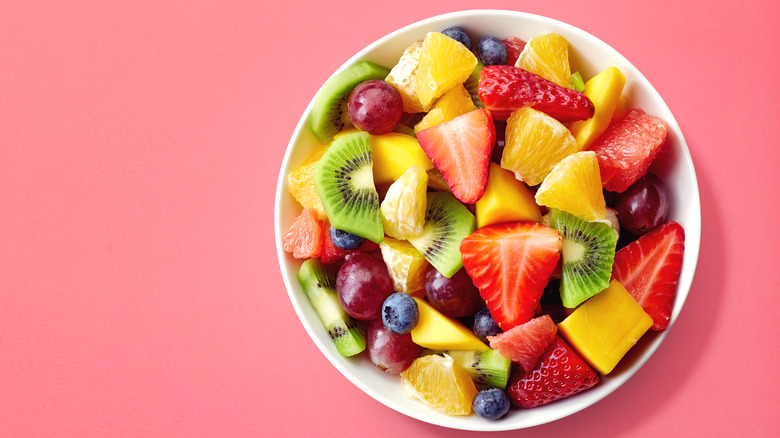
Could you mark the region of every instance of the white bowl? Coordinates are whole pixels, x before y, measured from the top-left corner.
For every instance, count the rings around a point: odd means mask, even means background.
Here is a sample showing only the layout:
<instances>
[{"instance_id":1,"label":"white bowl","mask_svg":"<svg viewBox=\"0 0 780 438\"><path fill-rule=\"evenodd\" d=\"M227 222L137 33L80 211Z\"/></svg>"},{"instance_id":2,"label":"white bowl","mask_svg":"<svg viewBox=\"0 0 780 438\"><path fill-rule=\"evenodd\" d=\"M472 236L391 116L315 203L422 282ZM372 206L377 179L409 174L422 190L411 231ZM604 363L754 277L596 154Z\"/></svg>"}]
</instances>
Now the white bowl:
<instances>
[{"instance_id":1,"label":"white bowl","mask_svg":"<svg viewBox=\"0 0 780 438\"><path fill-rule=\"evenodd\" d=\"M290 141L280 171L275 202L275 230L277 251L283 278L291 301L303 325L319 349L344 376L374 399L399 412L422 421L455 429L489 431L519 429L555 421L592 405L625 383L654 353L679 315L691 285L699 252L701 222L698 186L690 154L677 122L659 94L638 70L620 54L604 42L578 28L549 18L520 12L492 10L476 10L451 13L423 20L396 31L374 42L344 63L338 72L360 60L370 60L389 68L393 66L405 48L413 42L424 38L427 31L440 31L451 26L463 26L474 39L487 34L501 38L516 36L526 41L536 35L557 31L569 41L572 70L578 70L586 80L611 65L619 68L626 77L625 93L632 105L664 120L669 129L666 149L650 169L665 182L671 193L672 200L669 219L682 224L686 235L684 260L669 330L646 334L613 371L595 387L574 396L529 410L513 410L505 417L497 421L490 421L477 416L453 417L434 412L418 402L402 395L400 377L379 372L362 353L358 358L347 359L340 356L298 283L296 273L300 263L282 250L281 238L301 209L286 189L287 174L302 161L316 141L307 126L312 108L311 101L302 116Z\"/></svg>"}]
</instances>

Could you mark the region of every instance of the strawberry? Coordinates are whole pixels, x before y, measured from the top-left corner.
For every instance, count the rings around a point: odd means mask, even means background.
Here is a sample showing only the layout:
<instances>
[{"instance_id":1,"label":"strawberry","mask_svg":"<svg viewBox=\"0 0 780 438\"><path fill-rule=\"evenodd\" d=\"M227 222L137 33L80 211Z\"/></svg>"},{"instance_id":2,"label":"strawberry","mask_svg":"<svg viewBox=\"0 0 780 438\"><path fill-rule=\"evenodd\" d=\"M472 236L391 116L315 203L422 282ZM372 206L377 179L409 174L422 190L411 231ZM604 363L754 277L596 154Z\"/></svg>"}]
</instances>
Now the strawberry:
<instances>
[{"instance_id":1,"label":"strawberry","mask_svg":"<svg viewBox=\"0 0 780 438\"><path fill-rule=\"evenodd\" d=\"M530 408L546 404L553 401L565 398L592 387L599 381L599 376L562 338L556 335L554 340L542 355L536 367L528 373L521 368L517 368L511 376L507 389L510 398L515 405L524 408Z\"/></svg>"},{"instance_id":2,"label":"strawberry","mask_svg":"<svg viewBox=\"0 0 780 438\"><path fill-rule=\"evenodd\" d=\"M676 292L676 286L682 266L684 247L684 230L678 223L671 221L657 227L621 249L615 255L612 273L612 278L622 284L653 320L652 330L659 331L668 327Z\"/></svg>"},{"instance_id":3,"label":"strawberry","mask_svg":"<svg viewBox=\"0 0 780 438\"><path fill-rule=\"evenodd\" d=\"M455 197L464 203L473 204L483 196L487 180L489 163L495 141L495 129L491 113L483 109L477 109L440 124L422 130L417 133L417 139L426 154L441 173L445 181Z\"/></svg>"},{"instance_id":4,"label":"strawberry","mask_svg":"<svg viewBox=\"0 0 780 438\"><path fill-rule=\"evenodd\" d=\"M522 52L525 46L526 42L516 37L510 37L503 40L504 43L507 49L508 55L507 65L514 65Z\"/></svg>"},{"instance_id":5,"label":"strawberry","mask_svg":"<svg viewBox=\"0 0 780 438\"><path fill-rule=\"evenodd\" d=\"M566 122L589 119L593 116L595 109L593 104L587 96L574 90L562 87L533 73L517 67L505 65L486 66L480 73L479 89L478 94L480 99L497 120L505 120L512 111L528 106L545 113L562 122Z\"/></svg>"},{"instance_id":6,"label":"strawberry","mask_svg":"<svg viewBox=\"0 0 780 438\"><path fill-rule=\"evenodd\" d=\"M530 320L533 316L545 287L559 261L562 244L562 237L555 229L533 222L513 222L482 227L463 240L460 247L464 267L479 291L496 323L505 331Z\"/></svg>"},{"instance_id":7,"label":"strawberry","mask_svg":"<svg viewBox=\"0 0 780 438\"><path fill-rule=\"evenodd\" d=\"M557 331L557 327L550 316L547 314L534 318L507 331L502 332L494 336L487 337L491 348L499 350L502 356L520 364L526 372L530 372L537 364L540 357L555 338Z\"/></svg>"}]
</instances>

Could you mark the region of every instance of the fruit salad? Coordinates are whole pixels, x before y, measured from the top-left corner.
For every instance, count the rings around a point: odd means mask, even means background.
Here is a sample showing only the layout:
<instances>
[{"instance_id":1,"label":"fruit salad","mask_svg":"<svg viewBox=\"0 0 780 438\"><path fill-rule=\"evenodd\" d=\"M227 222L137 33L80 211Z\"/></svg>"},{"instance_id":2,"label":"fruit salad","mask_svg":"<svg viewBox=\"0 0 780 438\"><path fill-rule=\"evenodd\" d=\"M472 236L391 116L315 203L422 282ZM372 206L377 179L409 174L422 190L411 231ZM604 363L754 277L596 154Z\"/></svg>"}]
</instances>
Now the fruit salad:
<instances>
[{"instance_id":1,"label":"fruit salad","mask_svg":"<svg viewBox=\"0 0 780 438\"><path fill-rule=\"evenodd\" d=\"M302 209L283 237L283 249L301 262L297 279L339 353L348 361L364 355L380 372L398 375L398 387L430 409L450 415L477 415L491 421L587 391L609 375L643 335L668 328L683 260L684 232L680 225L667 219L671 200L663 181L647 170L666 144L666 122L636 106L625 96L626 78L614 65L591 77L584 77L569 60L569 41L557 33L540 34L527 40L472 34L466 28L453 27L427 33L400 53L394 66L360 61L331 77L314 98L309 127L315 140L307 157L288 174L288 189Z\"/></svg>"}]
</instances>

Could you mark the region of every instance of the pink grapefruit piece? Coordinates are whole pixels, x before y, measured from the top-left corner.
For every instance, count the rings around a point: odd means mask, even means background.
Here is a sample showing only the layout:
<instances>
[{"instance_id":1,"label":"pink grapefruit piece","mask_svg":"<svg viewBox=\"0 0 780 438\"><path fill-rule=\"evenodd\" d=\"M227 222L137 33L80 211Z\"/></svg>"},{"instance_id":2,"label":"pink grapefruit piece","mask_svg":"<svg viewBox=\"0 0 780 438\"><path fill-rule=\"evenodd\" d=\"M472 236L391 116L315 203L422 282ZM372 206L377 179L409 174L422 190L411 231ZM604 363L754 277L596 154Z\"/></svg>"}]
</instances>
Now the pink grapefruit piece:
<instances>
[{"instance_id":1,"label":"pink grapefruit piece","mask_svg":"<svg viewBox=\"0 0 780 438\"><path fill-rule=\"evenodd\" d=\"M507 331L494 336L487 337L491 348L496 349L505 357L519 364L527 373L535 368L541 356L555 338L557 331L557 327L549 315L545 314L530 320Z\"/></svg>"}]
</instances>

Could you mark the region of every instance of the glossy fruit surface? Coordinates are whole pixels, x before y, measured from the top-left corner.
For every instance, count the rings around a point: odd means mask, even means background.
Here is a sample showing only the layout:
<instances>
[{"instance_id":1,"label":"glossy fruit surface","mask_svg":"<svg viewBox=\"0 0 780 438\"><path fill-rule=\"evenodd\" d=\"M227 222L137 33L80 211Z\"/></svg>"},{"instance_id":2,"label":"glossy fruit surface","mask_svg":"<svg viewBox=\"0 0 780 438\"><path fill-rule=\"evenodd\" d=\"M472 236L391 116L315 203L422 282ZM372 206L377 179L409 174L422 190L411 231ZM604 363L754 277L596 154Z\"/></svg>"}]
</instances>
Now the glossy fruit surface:
<instances>
[{"instance_id":1,"label":"glossy fruit surface","mask_svg":"<svg viewBox=\"0 0 780 438\"><path fill-rule=\"evenodd\" d=\"M428 263L424 257L409 241L395 239L386 237L379 245L383 259L387 267L394 284L394 290L418 297L424 296L424 277Z\"/></svg>"},{"instance_id":2,"label":"glossy fruit surface","mask_svg":"<svg viewBox=\"0 0 780 438\"><path fill-rule=\"evenodd\" d=\"M386 267L382 260L368 254L355 252L347 255L345 262L339 270L336 283L336 287L341 305L347 313L355 319L367 321L380 318L383 301L393 292L393 284Z\"/></svg>"},{"instance_id":3,"label":"glossy fruit surface","mask_svg":"<svg viewBox=\"0 0 780 438\"><path fill-rule=\"evenodd\" d=\"M555 83L563 87L570 87L570 81L571 71L569 61L569 43L564 37L556 33L550 33L543 35L539 35L529 39L525 46L523 51L514 65L520 68L527 70Z\"/></svg>"},{"instance_id":4,"label":"glossy fruit surface","mask_svg":"<svg viewBox=\"0 0 780 438\"><path fill-rule=\"evenodd\" d=\"M384 302L382 308L382 321L386 329L395 334L404 334L408 333L415 327L419 320L419 310L416 301L409 295L399 292L395 292L388 297Z\"/></svg>"},{"instance_id":5,"label":"glossy fruit surface","mask_svg":"<svg viewBox=\"0 0 780 438\"><path fill-rule=\"evenodd\" d=\"M349 96L347 105L349 117L353 125L362 130L376 135L388 133L396 126L403 112L403 100L401 95L393 85L383 80L371 80L360 84L353 89Z\"/></svg>"},{"instance_id":6,"label":"glossy fruit surface","mask_svg":"<svg viewBox=\"0 0 780 438\"><path fill-rule=\"evenodd\" d=\"M625 191L616 195L615 207L621 228L637 236L642 235L666 221L670 205L670 201L668 191L662 181L652 174L646 174Z\"/></svg>"},{"instance_id":7,"label":"glossy fruit surface","mask_svg":"<svg viewBox=\"0 0 780 438\"><path fill-rule=\"evenodd\" d=\"M283 237L283 249L287 252L292 254L294 258L303 259L319 257L322 249L323 235L322 225L315 209L304 209L300 215L296 218L288 232Z\"/></svg>"},{"instance_id":8,"label":"glossy fruit surface","mask_svg":"<svg viewBox=\"0 0 780 438\"><path fill-rule=\"evenodd\" d=\"M466 371L456 364L450 356L433 354L420 357L415 360L410 367L401 373L402 381L406 390L412 395L434 410L449 415L468 415L472 410L472 402L477 393L476 385Z\"/></svg>"},{"instance_id":9,"label":"glossy fruit surface","mask_svg":"<svg viewBox=\"0 0 780 438\"><path fill-rule=\"evenodd\" d=\"M558 328L549 315L543 315L532 319L509 330L488 338L491 348L499 350L501 355L519 364L526 372L530 372L537 364L540 357L554 339Z\"/></svg>"},{"instance_id":10,"label":"glossy fruit surface","mask_svg":"<svg viewBox=\"0 0 780 438\"><path fill-rule=\"evenodd\" d=\"M474 315L484 304L477 289L463 268L450 278L445 277L430 264L425 275L425 294L428 301L432 306L444 314L456 318Z\"/></svg>"},{"instance_id":11,"label":"glossy fruit surface","mask_svg":"<svg viewBox=\"0 0 780 438\"><path fill-rule=\"evenodd\" d=\"M389 187L380 206L382 217L383 228L386 235L399 239L406 239L417 235L422 232L425 221L425 215L427 204L427 189L428 175L422 166L416 164L411 167L397 180Z\"/></svg>"},{"instance_id":12,"label":"glossy fruit surface","mask_svg":"<svg viewBox=\"0 0 780 438\"><path fill-rule=\"evenodd\" d=\"M435 100L456 85L464 83L474 70L477 65L478 61L475 55L461 43L439 32L429 32L424 38L419 60L419 65L415 75L415 87L418 99L423 107L428 109Z\"/></svg>"},{"instance_id":13,"label":"glossy fruit surface","mask_svg":"<svg viewBox=\"0 0 780 438\"><path fill-rule=\"evenodd\" d=\"M598 161L596 155L590 151L581 151L568 156L559 162L550 172L537 191L535 197L538 204L551 208L556 208L590 221L600 220L606 218L606 205L600 181Z\"/></svg>"},{"instance_id":14,"label":"glossy fruit surface","mask_svg":"<svg viewBox=\"0 0 780 438\"><path fill-rule=\"evenodd\" d=\"M492 317L488 308L483 306L474 316L472 330L477 337L485 343L489 342L487 338L489 336L494 336L502 332L501 329Z\"/></svg>"},{"instance_id":15,"label":"glossy fruit surface","mask_svg":"<svg viewBox=\"0 0 780 438\"><path fill-rule=\"evenodd\" d=\"M382 321L378 319L371 322L367 328L366 337L366 344L368 351L369 358L381 371L391 374L397 374L409 367L422 351L422 347L414 343L409 334L397 334L387 330Z\"/></svg>"},{"instance_id":16,"label":"glossy fruit surface","mask_svg":"<svg viewBox=\"0 0 780 438\"><path fill-rule=\"evenodd\" d=\"M521 39L517 37L504 38L503 42L507 49L508 54L508 58L506 64L511 65L515 65L517 60L522 52L524 48L526 43Z\"/></svg>"},{"instance_id":17,"label":"glossy fruit surface","mask_svg":"<svg viewBox=\"0 0 780 438\"><path fill-rule=\"evenodd\" d=\"M444 29L441 33L459 42L463 45L470 50L473 48L473 43L471 38L468 34L463 28L457 27L449 27L451 28Z\"/></svg>"},{"instance_id":18,"label":"glossy fruit surface","mask_svg":"<svg viewBox=\"0 0 780 438\"><path fill-rule=\"evenodd\" d=\"M497 388L487 388L480 391L475 397L473 403L474 412L481 417L493 420L503 417L509 410L511 405L509 397L505 392Z\"/></svg>"},{"instance_id":19,"label":"glossy fruit surface","mask_svg":"<svg viewBox=\"0 0 780 438\"><path fill-rule=\"evenodd\" d=\"M364 243L366 239L351 233L331 227L329 229L330 238L334 245L338 248L346 250L351 250L356 249Z\"/></svg>"},{"instance_id":20,"label":"glossy fruit surface","mask_svg":"<svg viewBox=\"0 0 780 438\"><path fill-rule=\"evenodd\" d=\"M480 39L477 44L476 51L478 58L485 66L494 65L504 65L507 63L508 55L507 49L502 40L491 36L487 36Z\"/></svg>"}]
</instances>

